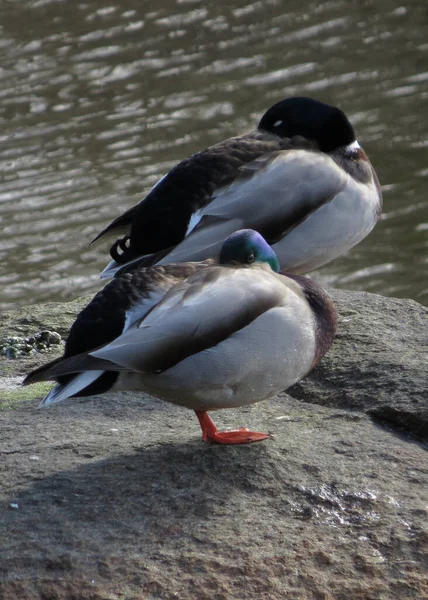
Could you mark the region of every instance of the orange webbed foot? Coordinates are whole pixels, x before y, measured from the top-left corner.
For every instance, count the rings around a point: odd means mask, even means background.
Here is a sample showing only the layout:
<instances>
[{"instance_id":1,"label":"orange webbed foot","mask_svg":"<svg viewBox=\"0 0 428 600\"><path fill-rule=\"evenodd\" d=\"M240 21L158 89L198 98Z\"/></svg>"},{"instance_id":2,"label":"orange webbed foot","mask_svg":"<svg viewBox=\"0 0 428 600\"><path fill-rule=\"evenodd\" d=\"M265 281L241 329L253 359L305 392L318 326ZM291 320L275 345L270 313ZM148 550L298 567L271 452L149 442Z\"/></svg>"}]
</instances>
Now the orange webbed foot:
<instances>
[{"instance_id":1,"label":"orange webbed foot","mask_svg":"<svg viewBox=\"0 0 428 600\"><path fill-rule=\"evenodd\" d=\"M233 444L244 444L262 441L272 436L266 433L250 431L246 428L242 428L228 431L218 431L210 417L206 411L195 411L197 417L201 426L203 441L206 442L232 445Z\"/></svg>"}]
</instances>

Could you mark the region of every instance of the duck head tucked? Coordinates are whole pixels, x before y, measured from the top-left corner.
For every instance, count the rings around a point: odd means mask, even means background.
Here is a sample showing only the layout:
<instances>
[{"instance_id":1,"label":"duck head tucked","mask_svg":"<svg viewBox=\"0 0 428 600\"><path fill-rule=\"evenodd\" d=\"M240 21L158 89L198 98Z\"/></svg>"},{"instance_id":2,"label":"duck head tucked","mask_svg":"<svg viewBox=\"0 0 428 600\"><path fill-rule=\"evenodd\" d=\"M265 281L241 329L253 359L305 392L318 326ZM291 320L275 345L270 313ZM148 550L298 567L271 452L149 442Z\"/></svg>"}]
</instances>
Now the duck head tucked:
<instances>
[{"instance_id":1,"label":"duck head tucked","mask_svg":"<svg viewBox=\"0 0 428 600\"><path fill-rule=\"evenodd\" d=\"M321 287L303 276L278 273L278 263L275 253L259 233L249 230L235 232L224 242L220 255L220 264L210 261L139 267L114 279L94 297L78 316L70 331L63 356L35 370L26 377L24 384L53 379L57 384L42 401L43 406L78 396L89 396L111 391L132 390L147 392L160 399L194 410L200 423L204 440L224 444L239 444L264 440L269 434L241 429L223 432L217 430L207 411L244 406L266 399L286 389L304 377L319 361L332 344L336 326L336 316L332 301Z\"/></svg>"},{"instance_id":2,"label":"duck head tucked","mask_svg":"<svg viewBox=\"0 0 428 600\"><path fill-rule=\"evenodd\" d=\"M305 97L294 97L280 101L267 110L255 131L222 141L183 160L161 179L141 202L113 221L97 238L125 230L126 235L118 239L110 249L112 260L101 276L107 277L136 267L187 261L196 261L219 256L223 241L236 230L251 228L262 234L275 251L281 267L291 273L305 274L340 256L362 240L374 227L381 213L382 197L376 174L356 138L353 127L342 110L314 99Z\"/></svg>"},{"instance_id":3,"label":"duck head tucked","mask_svg":"<svg viewBox=\"0 0 428 600\"><path fill-rule=\"evenodd\" d=\"M293 97L281 101L272 106L265 114L259 122L258 129L274 134L281 138L291 138L297 136L313 141L322 152L329 153L340 148L348 147L356 141L354 129L343 111L336 107L308 97Z\"/></svg>"},{"instance_id":4,"label":"duck head tucked","mask_svg":"<svg viewBox=\"0 0 428 600\"><path fill-rule=\"evenodd\" d=\"M225 241L222 246L219 258L219 264L242 264L265 263L269 265L274 272L279 272L280 268L278 259L272 248L258 232L250 229L240 230L230 235Z\"/></svg>"}]
</instances>

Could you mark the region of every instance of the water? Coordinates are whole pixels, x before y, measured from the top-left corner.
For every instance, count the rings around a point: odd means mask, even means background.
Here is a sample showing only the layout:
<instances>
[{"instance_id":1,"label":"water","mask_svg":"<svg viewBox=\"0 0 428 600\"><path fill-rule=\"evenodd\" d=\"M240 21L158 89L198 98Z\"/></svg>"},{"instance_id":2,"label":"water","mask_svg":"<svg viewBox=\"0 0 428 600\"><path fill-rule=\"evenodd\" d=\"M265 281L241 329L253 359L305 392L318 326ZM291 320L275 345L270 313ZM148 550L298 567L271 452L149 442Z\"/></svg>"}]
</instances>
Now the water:
<instances>
[{"instance_id":1,"label":"water","mask_svg":"<svg viewBox=\"0 0 428 600\"><path fill-rule=\"evenodd\" d=\"M329 285L413 298L428 305L428 212L425 188L428 180L428 6L425 0L404 3L397 0L308 2L267 0L206 3L198 0L126 0L75 2L58 0L10 1L0 4L0 304L4 308L72 298L100 287L98 274L108 261L108 243L89 248L88 242L117 215L140 200L146 191L179 160L206 146L254 127L268 106L289 95L309 95L340 106L352 120L360 140L377 170L384 192L384 217L373 233L346 256L321 269L316 276Z\"/></svg>"}]
</instances>

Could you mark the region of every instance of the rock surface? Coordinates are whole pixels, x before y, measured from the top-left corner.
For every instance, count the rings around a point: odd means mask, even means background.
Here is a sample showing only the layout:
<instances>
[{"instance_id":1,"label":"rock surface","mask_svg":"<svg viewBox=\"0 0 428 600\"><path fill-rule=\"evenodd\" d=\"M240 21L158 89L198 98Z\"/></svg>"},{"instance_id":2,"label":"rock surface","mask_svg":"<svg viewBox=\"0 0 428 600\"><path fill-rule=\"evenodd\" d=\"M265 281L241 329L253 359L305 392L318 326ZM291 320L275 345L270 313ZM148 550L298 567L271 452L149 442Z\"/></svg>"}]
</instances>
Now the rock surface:
<instances>
[{"instance_id":1,"label":"rock surface","mask_svg":"<svg viewBox=\"0 0 428 600\"><path fill-rule=\"evenodd\" d=\"M0 378L1 424L1 521L0 599L87 600L194 599L389 600L393 598L428 598L428 466L425 441L428 437L427 310L414 302L384 298L368 294L333 291L339 314L339 334L331 351L309 377L282 395L250 408L215 412L214 421L222 427L247 426L273 432L273 439L252 446L228 447L203 445L196 417L189 411L162 403L142 394L124 393L68 401L45 410L35 408L45 390L36 386L19 390L15 384L26 370L55 357L59 346L14 360L0 359L5 377ZM0 336L32 336L43 330L55 331L64 336L83 300L71 304L34 307L2 316Z\"/></svg>"},{"instance_id":2,"label":"rock surface","mask_svg":"<svg viewBox=\"0 0 428 600\"><path fill-rule=\"evenodd\" d=\"M339 316L339 327L334 346L321 363L307 378L288 392L295 398L322 405L365 411L378 420L387 422L428 441L428 309L412 300L389 298L367 293L333 290L332 294Z\"/></svg>"}]
</instances>

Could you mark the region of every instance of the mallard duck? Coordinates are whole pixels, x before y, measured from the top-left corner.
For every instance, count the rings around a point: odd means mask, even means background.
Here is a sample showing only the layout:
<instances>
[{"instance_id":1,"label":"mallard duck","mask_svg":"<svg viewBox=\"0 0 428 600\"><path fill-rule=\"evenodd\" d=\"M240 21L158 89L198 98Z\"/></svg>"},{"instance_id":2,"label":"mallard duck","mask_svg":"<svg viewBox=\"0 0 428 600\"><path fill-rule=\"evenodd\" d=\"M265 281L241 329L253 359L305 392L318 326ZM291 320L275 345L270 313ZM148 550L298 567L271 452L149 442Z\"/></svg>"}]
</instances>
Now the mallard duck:
<instances>
[{"instance_id":1,"label":"mallard duck","mask_svg":"<svg viewBox=\"0 0 428 600\"><path fill-rule=\"evenodd\" d=\"M222 243L233 231L248 227L259 231L272 246L279 259L281 268L291 273L307 273L338 257L358 243L373 229L381 213L382 196L377 176L365 153L357 141L352 125L340 109L310 98L294 97L280 101L270 108L261 119L256 131L226 140L197 153L182 161L160 180L143 200L112 222L95 239L125 230L129 234L114 243L110 251L112 260L101 276L106 277L136 266L200 260L218 256Z\"/></svg>"},{"instance_id":2,"label":"mallard duck","mask_svg":"<svg viewBox=\"0 0 428 600\"><path fill-rule=\"evenodd\" d=\"M66 344L64 356L30 373L23 384L55 379L58 383L42 402L41 407L74 396L88 396L111 390L143 390L159 398L194 410L200 422L204 440L230 445L265 440L269 434L242 429L218 432L207 411L248 405L268 398L296 383L315 366L331 345L335 333L336 317L334 306L325 291L311 280L302 276L280 274L277 256L260 234L250 229L233 233L223 244L218 265L211 262L143 267L112 280L80 314L72 327Z\"/></svg>"}]
</instances>

